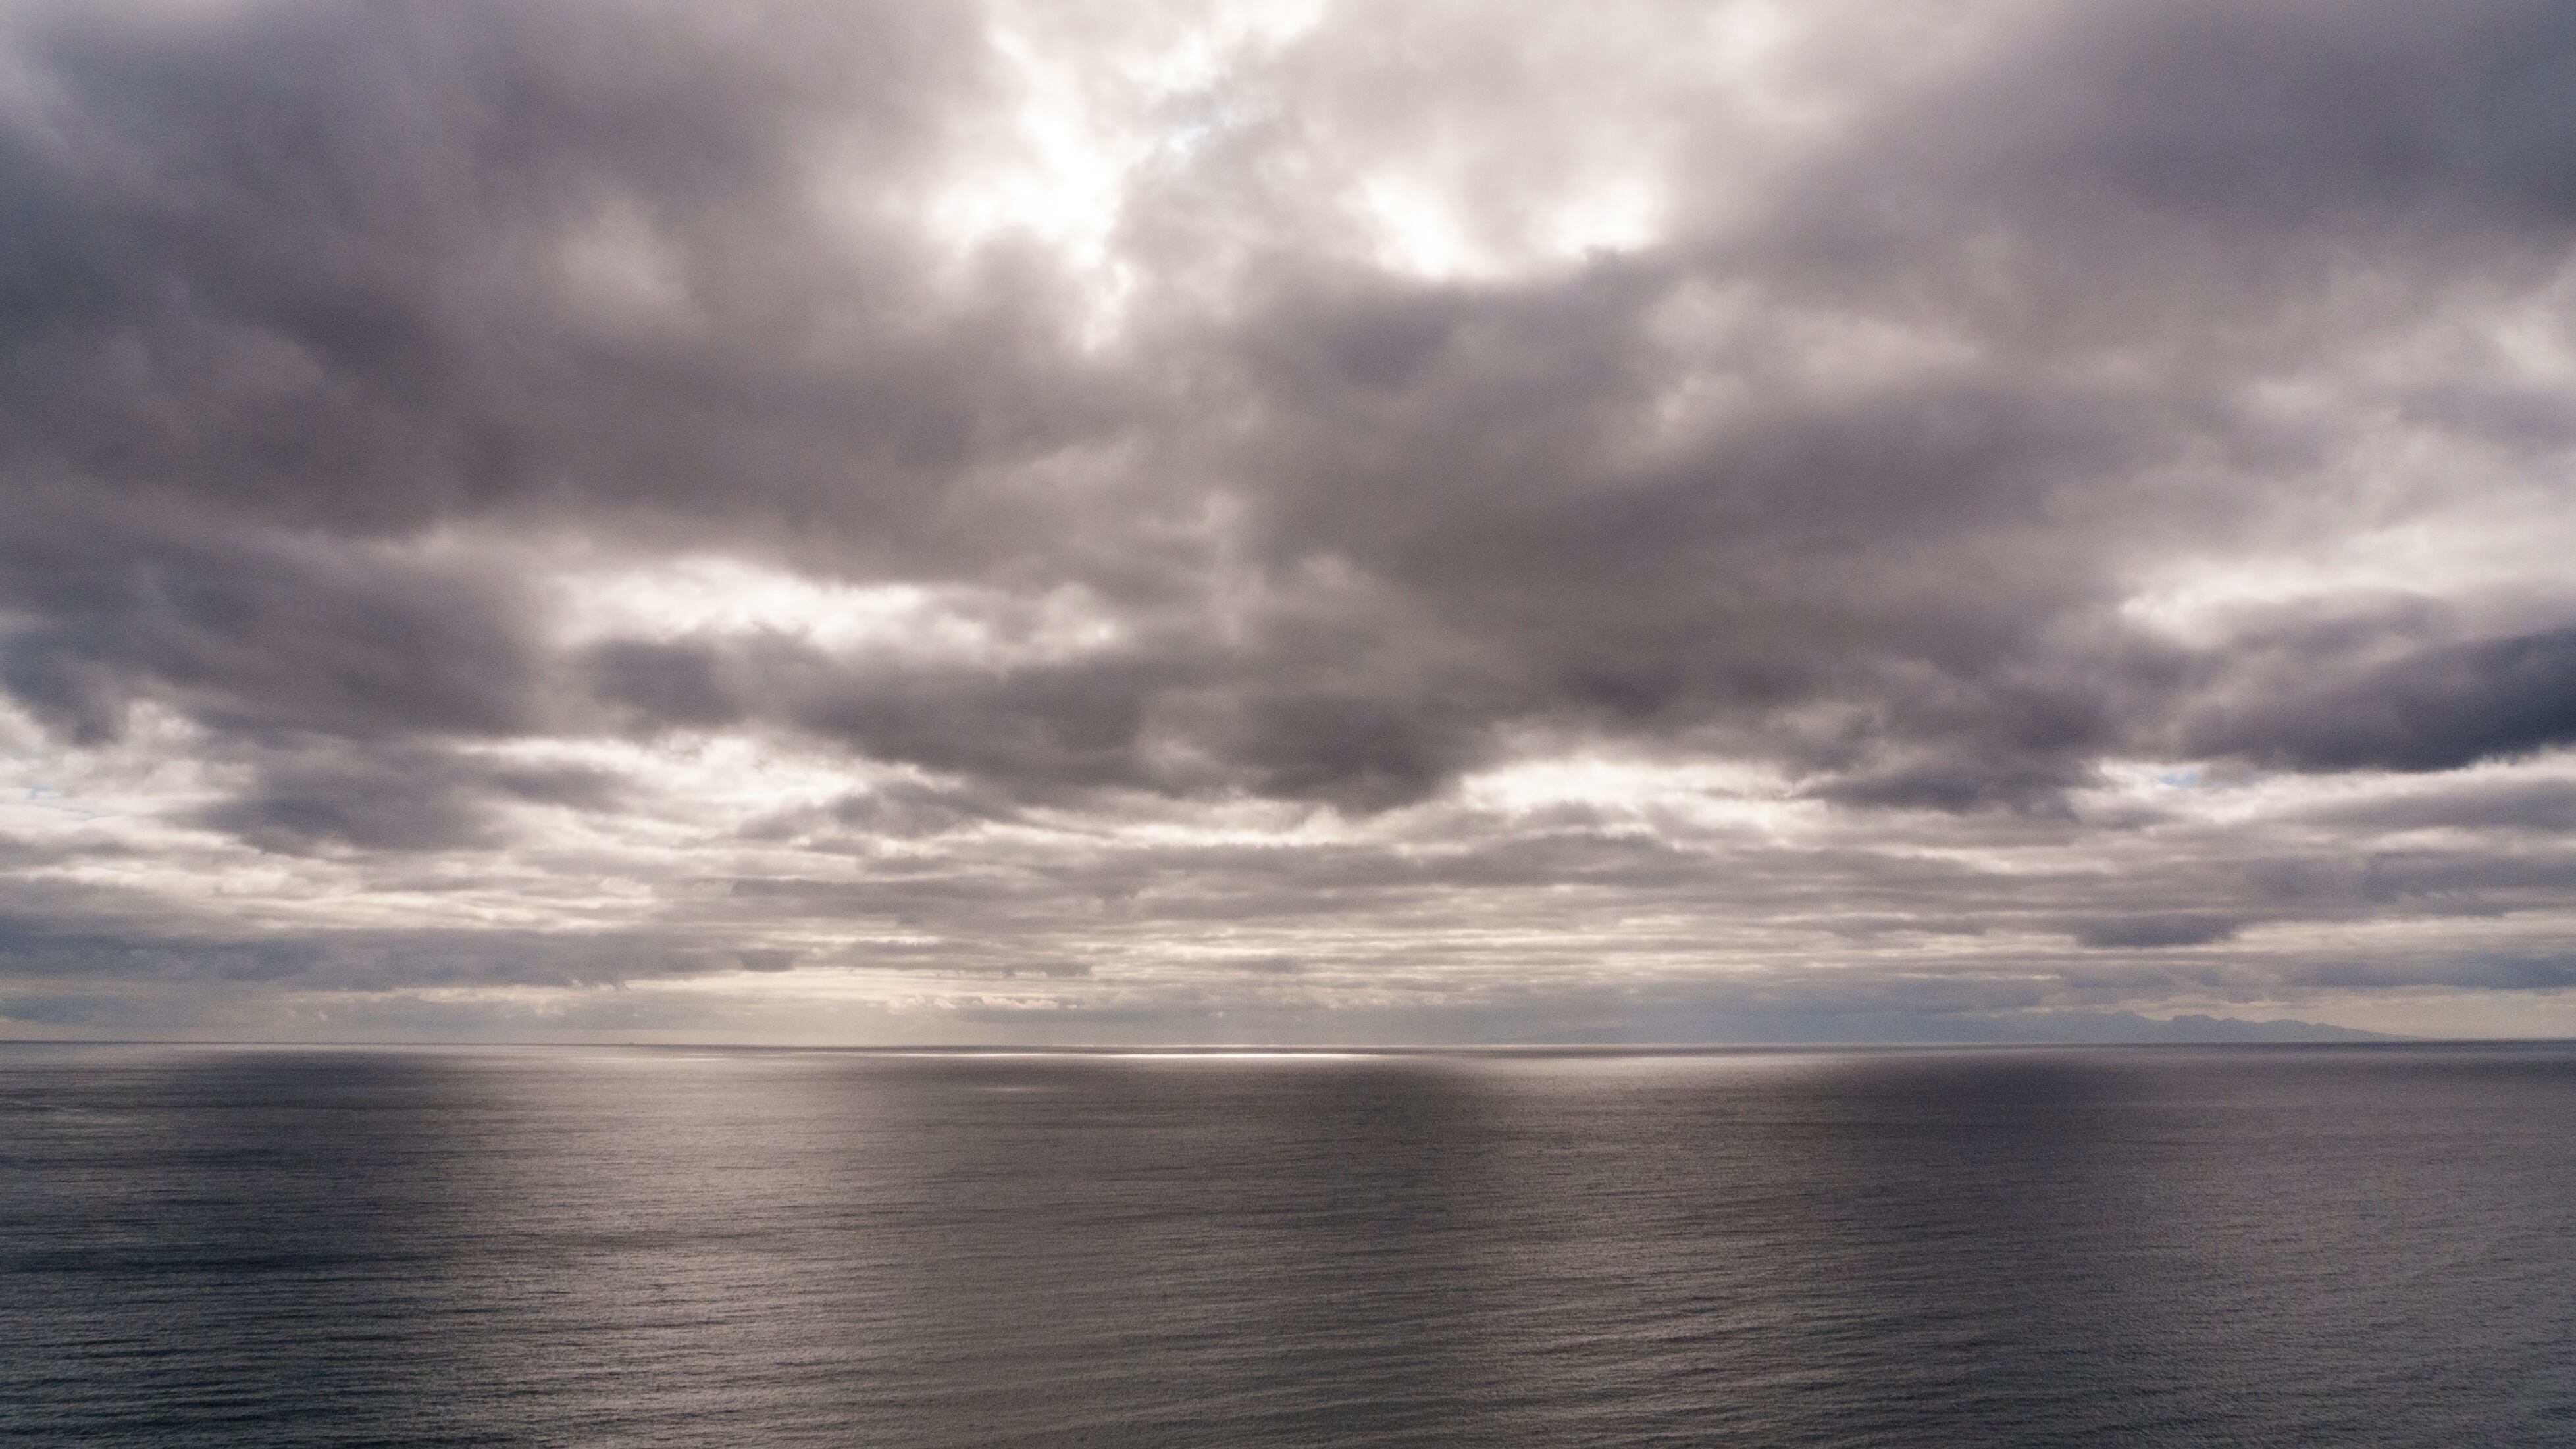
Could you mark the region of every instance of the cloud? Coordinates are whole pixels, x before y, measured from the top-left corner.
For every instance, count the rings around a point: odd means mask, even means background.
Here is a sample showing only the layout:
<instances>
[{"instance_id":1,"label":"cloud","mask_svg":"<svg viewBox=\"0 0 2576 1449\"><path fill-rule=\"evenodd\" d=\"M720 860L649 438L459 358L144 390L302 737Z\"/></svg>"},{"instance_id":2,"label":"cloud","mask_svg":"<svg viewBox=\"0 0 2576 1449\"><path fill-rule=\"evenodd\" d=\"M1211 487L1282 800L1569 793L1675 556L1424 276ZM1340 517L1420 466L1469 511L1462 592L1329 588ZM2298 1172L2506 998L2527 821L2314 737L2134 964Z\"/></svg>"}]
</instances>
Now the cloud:
<instances>
[{"instance_id":1,"label":"cloud","mask_svg":"<svg viewBox=\"0 0 2576 1449\"><path fill-rule=\"evenodd\" d=\"M2319 807L2313 812L2335 826L2352 826L2400 833L2426 830L2525 831L2547 836L2576 831L2576 785L2555 781L2524 782L2507 779L2474 784L2450 783L2443 787L2409 795L2342 802Z\"/></svg>"},{"instance_id":2,"label":"cloud","mask_svg":"<svg viewBox=\"0 0 2576 1449\"><path fill-rule=\"evenodd\" d=\"M2206 945L2235 937L2243 922L2218 916L2157 914L2117 917L2076 923L2071 933L2080 945L2096 949L2185 947Z\"/></svg>"},{"instance_id":3,"label":"cloud","mask_svg":"<svg viewBox=\"0 0 2576 1449\"><path fill-rule=\"evenodd\" d=\"M195 823L234 835L260 848L293 854L341 847L378 851L437 851L492 844L499 838L493 806L507 802L586 811L613 811L620 802L620 782L607 772L575 766L511 765L427 751L397 753L385 750L335 752L308 745L261 760L249 791L198 812Z\"/></svg>"},{"instance_id":4,"label":"cloud","mask_svg":"<svg viewBox=\"0 0 2576 1449\"><path fill-rule=\"evenodd\" d=\"M343 738L415 735L503 736L536 728L539 659L511 615L525 604L510 579L489 568L412 559L391 548L334 548L302 539L203 526L183 518L137 521L125 510L40 487L19 490L14 527L0 557L0 589L28 624L10 634L0 669L19 702L78 740L119 734L127 707L144 699L171 706L228 733L245 737L296 731Z\"/></svg>"},{"instance_id":5,"label":"cloud","mask_svg":"<svg viewBox=\"0 0 2576 1449\"><path fill-rule=\"evenodd\" d=\"M10 978L95 981L101 1010L183 1022L206 959L297 963L205 1006L255 1017L315 993L576 992L651 980L671 1021L811 990L866 1001L884 1031L1074 1009L1142 1030L1432 1028L1526 1034L1663 1007L1709 1029L2247 1005L2396 1013L2413 992L2527 990L2567 922L2576 591L2566 580L2576 281L2566 255L2576 30L2536 0L2403 12L2361 4L1624 5L1181 12L1154 5L249 4L19 7L0 23L0 510L0 687L7 697Z\"/></svg>"},{"instance_id":6,"label":"cloud","mask_svg":"<svg viewBox=\"0 0 2576 1449\"><path fill-rule=\"evenodd\" d=\"M2252 682L2247 703L2209 707L2184 726L2184 749L2197 756L2235 754L2266 764L2312 769L2442 770L2576 742L2576 630L2554 630L2503 638L2430 645L2390 662L2350 672L2332 671L2331 660L2284 658ZM2326 662L2326 679L2296 676Z\"/></svg>"}]
</instances>

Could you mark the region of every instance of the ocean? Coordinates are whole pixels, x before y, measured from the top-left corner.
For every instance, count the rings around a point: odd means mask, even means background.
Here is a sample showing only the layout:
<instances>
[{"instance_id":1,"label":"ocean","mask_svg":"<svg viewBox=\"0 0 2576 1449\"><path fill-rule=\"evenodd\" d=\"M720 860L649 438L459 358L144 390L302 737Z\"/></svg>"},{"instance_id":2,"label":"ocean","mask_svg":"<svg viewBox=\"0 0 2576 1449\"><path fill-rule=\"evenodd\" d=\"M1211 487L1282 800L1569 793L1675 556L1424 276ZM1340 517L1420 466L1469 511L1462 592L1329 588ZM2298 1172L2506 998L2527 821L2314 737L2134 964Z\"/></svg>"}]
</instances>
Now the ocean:
<instances>
[{"instance_id":1,"label":"ocean","mask_svg":"<svg viewBox=\"0 0 2576 1449\"><path fill-rule=\"evenodd\" d=\"M1633 1052L927 1053L619 1048L281 1048L0 1045L0 1442L102 1445L1558 1446L1563 1445L2576 1445L2576 1046L2553 1044Z\"/></svg>"}]
</instances>

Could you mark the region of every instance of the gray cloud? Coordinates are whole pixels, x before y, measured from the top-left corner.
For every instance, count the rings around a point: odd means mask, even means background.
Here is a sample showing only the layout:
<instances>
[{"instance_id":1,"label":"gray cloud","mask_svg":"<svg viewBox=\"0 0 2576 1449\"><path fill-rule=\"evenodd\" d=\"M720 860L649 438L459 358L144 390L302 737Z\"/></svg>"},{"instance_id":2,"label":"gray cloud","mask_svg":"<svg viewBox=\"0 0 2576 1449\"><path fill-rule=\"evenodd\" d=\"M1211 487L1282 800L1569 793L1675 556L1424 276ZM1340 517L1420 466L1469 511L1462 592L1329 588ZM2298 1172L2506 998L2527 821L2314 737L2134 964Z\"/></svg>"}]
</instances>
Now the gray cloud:
<instances>
[{"instance_id":1,"label":"gray cloud","mask_svg":"<svg viewBox=\"0 0 2576 1449\"><path fill-rule=\"evenodd\" d=\"M2193 755L2237 754L2265 764L2322 770L2380 769L2421 771L2449 769L2496 757L2524 754L2576 741L2576 630L2562 630L2424 647L2387 663L2347 672L2310 650L2276 659L2243 689L2248 700L2208 706L2184 725L2183 748Z\"/></svg>"},{"instance_id":2,"label":"gray cloud","mask_svg":"<svg viewBox=\"0 0 2576 1449\"><path fill-rule=\"evenodd\" d=\"M363 850L425 851L494 844L499 838L491 806L511 802L587 811L612 811L621 803L619 782L606 772L578 767L491 764L430 751L342 751L307 745L262 759L250 791L199 812L195 822L234 835L262 849L291 853L347 847Z\"/></svg>"},{"instance_id":3,"label":"gray cloud","mask_svg":"<svg viewBox=\"0 0 2576 1449\"><path fill-rule=\"evenodd\" d=\"M892 1013L1084 1010L1187 1032L1256 1008L1282 1032L1399 998L1378 1021L1628 1020L1633 995L1702 1025L1969 1018L2542 987L2569 907L2568 746L2576 743L2576 591L2567 582L2576 37L2560 6L2504 0L2417 14L2366 4L1785 7L1757 52L1656 7L1337 10L1274 36L1135 7L533 4L23 6L0 24L0 189L16 240L0 262L0 682L15 710L11 974L184 998L205 961L281 961L275 993L557 988L754 974L780 992L836 980ZM1022 995L922 997L949 976ZM2483 934L2427 955L2426 922Z\"/></svg>"},{"instance_id":4,"label":"gray cloud","mask_svg":"<svg viewBox=\"0 0 2576 1449\"><path fill-rule=\"evenodd\" d=\"M109 739L122 731L127 707L145 699L176 708L222 732L247 737L291 733L370 738L416 735L503 736L537 728L540 660L512 616L526 606L512 582L490 567L429 565L292 537L256 535L183 517L132 523L127 509L103 508L36 487L19 491L15 525L0 549L0 590L29 623L9 636L0 672L17 700L75 739Z\"/></svg>"},{"instance_id":5,"label":"gray cloud","mask_svg":"<svg viewBox=\"0 0 2576 1449\"><path fill-rule=\"evenodd\" d=\"M2096 949L2198 946L2227 940L2239 933L2242 921L2201 914L2125 916L2077 923L2072 932L2079 944Z\"/></svg>"}]
</instances>

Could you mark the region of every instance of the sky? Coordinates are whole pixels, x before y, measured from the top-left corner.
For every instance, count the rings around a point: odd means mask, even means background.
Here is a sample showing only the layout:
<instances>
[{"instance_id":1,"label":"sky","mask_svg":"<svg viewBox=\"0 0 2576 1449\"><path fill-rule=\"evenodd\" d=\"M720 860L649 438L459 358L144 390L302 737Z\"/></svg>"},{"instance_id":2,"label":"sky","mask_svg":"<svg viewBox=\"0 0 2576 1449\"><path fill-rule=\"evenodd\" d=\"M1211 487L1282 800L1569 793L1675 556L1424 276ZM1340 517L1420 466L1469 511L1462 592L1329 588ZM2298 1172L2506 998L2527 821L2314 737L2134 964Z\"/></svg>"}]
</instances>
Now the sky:
<instances>
[{"instance_id":1,"label":"sky","mask_svg":"<svg viewBox=\"0 0 2576 1449\"><path fill-rule=\"evenodd\" d=\"M943 1043L1931 1040L2043 1037L2178 1013L2464 1036L2576 1034L2576 18L2563 0L1448 4L673 0L14 0L0 31L0 1036Z\"/></svg>"}]
</instances>

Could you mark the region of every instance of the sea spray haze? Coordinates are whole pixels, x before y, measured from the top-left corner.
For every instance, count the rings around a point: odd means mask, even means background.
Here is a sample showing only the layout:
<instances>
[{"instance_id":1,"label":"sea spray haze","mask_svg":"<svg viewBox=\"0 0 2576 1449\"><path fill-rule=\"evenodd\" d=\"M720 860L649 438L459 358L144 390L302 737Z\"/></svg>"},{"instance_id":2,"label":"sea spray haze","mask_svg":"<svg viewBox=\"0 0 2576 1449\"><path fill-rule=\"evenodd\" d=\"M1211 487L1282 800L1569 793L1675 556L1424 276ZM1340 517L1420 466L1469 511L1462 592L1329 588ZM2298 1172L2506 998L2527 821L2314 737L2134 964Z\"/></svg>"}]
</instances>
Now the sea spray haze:
<instances>
[{"instance_id":1,"label":"sea spray haze","mask_svg":"<svg viewBox=\"0 0 2576 1449\"><path fill-rule=\"evenodd\" d=\"M2137 1012L2476 1037L2576 1031L2576 570L2575 12L2562 0L1957 0L1392 4L985 0L16 0L0 29L0 1036L889 1042L1920 1040L2098 1036Z\"/></svg>"},{"instance_id":2,"label":"sea spray haze","mask_svg":"<svg viewBox=\"0 0 2576 1449\"><path fill-rule=\"evenodd\" d=\"M932 1055L592 1048L298 1050L13 1045L0 1064L0 1441L33 1444L853 1444L919 1446L2390 1445L2554 1446L2576 1438L2576 1049L2565 1046L2248 1046L1614 1054Z\"/></svg>"}]
</instances>

